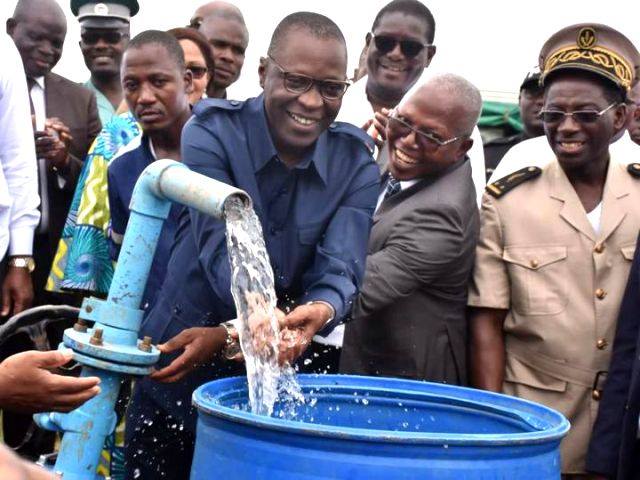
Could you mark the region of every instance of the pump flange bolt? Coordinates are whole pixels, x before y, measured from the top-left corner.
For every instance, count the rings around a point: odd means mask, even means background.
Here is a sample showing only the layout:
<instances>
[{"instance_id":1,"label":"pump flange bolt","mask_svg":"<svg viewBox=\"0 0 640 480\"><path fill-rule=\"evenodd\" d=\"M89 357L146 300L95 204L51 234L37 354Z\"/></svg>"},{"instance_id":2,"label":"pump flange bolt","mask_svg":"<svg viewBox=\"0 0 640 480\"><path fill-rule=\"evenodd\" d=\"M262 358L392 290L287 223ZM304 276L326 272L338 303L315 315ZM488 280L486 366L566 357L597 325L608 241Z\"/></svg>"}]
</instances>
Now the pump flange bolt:
<instances>
[{"instance_id":1,"label":"pump flange bolt","mask_svg":"<svg viewBox=\"0 0 640 480\"><path fill-rule=\"evenodd\" d=\"M145 352L151 352L152 348L152 338L149 336L145 336L142 341L138 346L138 349Z\"/></svg>"},{"instance_id":2,"label":"pump flange bolt","mask_svg":"<svg viewBox=\"0 0 640 480\"><path fill-rule=\"evenodd\" d=\"M89 341L90 341L90 344L98 346L102 346L103 344L103 330L101 329L95 329L92 336Z\"/></svg>"},{"instance_id":3,"label":"pump flange bolt","mask_svg":"<svg viewBox=\"0 0 640 480\"><path fill-rule=\"evenodd\" d=\"M82 319L78 319L76 323L74 324L73 328L75 331L84 333L87 332L88 327L86 322Z\"/></svg>"}]
</instances>

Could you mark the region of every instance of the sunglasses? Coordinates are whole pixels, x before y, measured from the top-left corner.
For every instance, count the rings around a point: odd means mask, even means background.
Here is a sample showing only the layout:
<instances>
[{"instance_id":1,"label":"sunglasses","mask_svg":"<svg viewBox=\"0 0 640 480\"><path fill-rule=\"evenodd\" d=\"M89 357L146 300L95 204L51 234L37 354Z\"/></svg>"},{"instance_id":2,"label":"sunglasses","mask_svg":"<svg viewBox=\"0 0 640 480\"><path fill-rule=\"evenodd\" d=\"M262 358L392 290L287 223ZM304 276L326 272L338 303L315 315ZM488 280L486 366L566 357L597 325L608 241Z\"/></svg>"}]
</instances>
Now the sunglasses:
<instances>
[{"instance_id":1,"label":"sunglasses","mask_svg":"<svg viewBox=\"0 0 640 480\"><path fill-rule=\"evenodd\" d=\"M118 43L127 35L121 32L117 31L93 32L88 31L81 34L81 39L84 44L89 45L94 45L98 43L100 39L103 39L105 43L113 45Z\"/></svg>"},{"instance_id":2,"label":"sunglasses","mask_svg":"<svg viewBox=\"0 0 640 480\"><path fill-rule=\"evenodd\" d=\"M326 100L338 100L343 96L350 84L348 81L324 80L320 80L300 74L292 73L286 70L281 66L270 56L268 57L281 72L284 80L284 86L287 91L297 94L303 94L310 90L315 83L319 93Z\"/></svg>"},{"instance_id":3,"label":"sunglasses","mask_svg":"<svg viewBox=\"0 0 640 480\"><path fill-rule=\"evenodd\" d=\"M561 122L565 117L569 116L576 122L580 124L591 124L597 122L603 114L612 108L618 105L618 103L613 103L601 111L589 110L582 110L570 112L565 112L557 110L544 110L539 113L539 116L545 124L555 124Z\"/></svg>"},{"instance_id":4,"label":"sunglasses","mask_svg":"<svg viewBox=\"0 0 640 480\"><path fill-rule=\"evenodd\" d=\"M399 43L402 54L407 58L415 58L424 48L432 46L432 44L424 44L418 41L412 40L401 40L391 36L383 35L376 35L371 33L376 49L383 54L386 54L394 50Z\"/></svg>"},{"instance_id":5,"label":"sunglasses","mask_svg":"<svg viewBox=\"0 0 640 480\"><path fill-rule=\"evenodd\" d=\"M204 77L208 72L208 68L204 66L192 65L187 65L185 68L191 72L194 79L200 79Z\"/></svg>"},{"instance_id":6,"label":"sunglasses","mask_svg":"<svg viewBox=\"0 0 640 480\"><path fill-rule=\"evenodd\" d=\"M405 137L411 134L412 132L415 133L415 141L420 147L426 150L432 150L452 143L465 137L463 136L457 136L446 140L442 140L430 132L426 132L416 128L400 116L396 110L395 110L390 113L388 124L390 130L394 131L400 137Z\"/></svg>"}]
</instances>

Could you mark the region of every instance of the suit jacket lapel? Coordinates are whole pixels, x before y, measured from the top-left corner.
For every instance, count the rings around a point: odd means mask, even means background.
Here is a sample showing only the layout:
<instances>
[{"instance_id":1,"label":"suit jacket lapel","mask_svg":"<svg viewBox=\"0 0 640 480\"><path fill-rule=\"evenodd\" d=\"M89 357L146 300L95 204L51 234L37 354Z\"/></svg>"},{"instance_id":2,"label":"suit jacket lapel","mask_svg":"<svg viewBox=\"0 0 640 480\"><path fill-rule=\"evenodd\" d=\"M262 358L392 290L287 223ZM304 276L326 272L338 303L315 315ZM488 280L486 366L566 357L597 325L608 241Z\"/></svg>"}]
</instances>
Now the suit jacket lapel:
<instances>
[{"instance_id":1,"label":"suit jacket lapel","mask_svg":"<svg viewBox=\"0 0 640 480\"><path fill-rule=\"evenodd\" d=\"M621 200L629 194L632 187L632 180L627 172L615 160L610 160L603 194L600 233L598 241L602 243L613 233L623 220L627 214L624 202Z\"/></svg>"},{"instance_id":2,"label":"suit jacket lapel","mask_svg":"<svg viewBox=\"0 0 640 480\"><path fill-rule=\"evenodd\" d=\"M557 161L549 165L550 173L550 196L562 202L559 214L563 219L594 242L595 242L595 232L587 217L583 206L574 189Z\"/></svg>"}]
</instances>

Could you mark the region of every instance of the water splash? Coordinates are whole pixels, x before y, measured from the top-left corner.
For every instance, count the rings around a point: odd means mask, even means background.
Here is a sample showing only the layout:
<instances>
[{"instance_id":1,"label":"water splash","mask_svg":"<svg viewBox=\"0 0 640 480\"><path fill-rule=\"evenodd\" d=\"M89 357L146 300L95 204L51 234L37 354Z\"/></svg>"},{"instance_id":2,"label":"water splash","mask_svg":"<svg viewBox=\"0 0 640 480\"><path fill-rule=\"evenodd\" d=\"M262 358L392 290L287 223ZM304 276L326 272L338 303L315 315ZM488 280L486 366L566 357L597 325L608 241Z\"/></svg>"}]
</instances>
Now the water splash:
<instances>
[{"instance_id":1,"label":"water splash","mask_svg":"<svg viewBox=\"0 0 640 480\"><path fill-rule=\"evenodd\" d=\"M278 348L280 337L276 308L277 300L274 287L274 277L265 245L260 222L252 208L236 198L230 198L225 204L226 234L232 278L231 287L239 323L238 330L241 348L245 358L251 410L254 414L271 415L277 400L293 405L304 400L292 367L288 365L280 366L278 362Z\"/></svg>"}]
</instances>

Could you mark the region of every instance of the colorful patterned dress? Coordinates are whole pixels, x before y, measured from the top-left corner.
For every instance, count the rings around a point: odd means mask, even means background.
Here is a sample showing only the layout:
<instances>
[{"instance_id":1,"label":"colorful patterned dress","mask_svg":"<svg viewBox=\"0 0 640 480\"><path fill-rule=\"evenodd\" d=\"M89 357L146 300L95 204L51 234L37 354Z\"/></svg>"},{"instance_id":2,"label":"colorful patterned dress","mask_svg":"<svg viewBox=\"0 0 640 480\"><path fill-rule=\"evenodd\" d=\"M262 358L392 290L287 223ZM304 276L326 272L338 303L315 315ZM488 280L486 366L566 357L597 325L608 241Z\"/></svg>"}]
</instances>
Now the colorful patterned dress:
<instances>
[{"instance_id":1,"label":"colorful patterned dress","mask_svg":"<svg viewBox=\"0 0 640 480\"><path fill-rule=\"evenodd\" d=\"M73 291L100 296L106 296L114 273L114 266L110 258L107 237L107 231L110 217L107 190L107 167L118 151L139 135L141 131L132 114L128 112L112 119L102 130L92 145L85 159L69 213L66 221L46 287L47 291Z\"/></svg>"}]
</instances>

